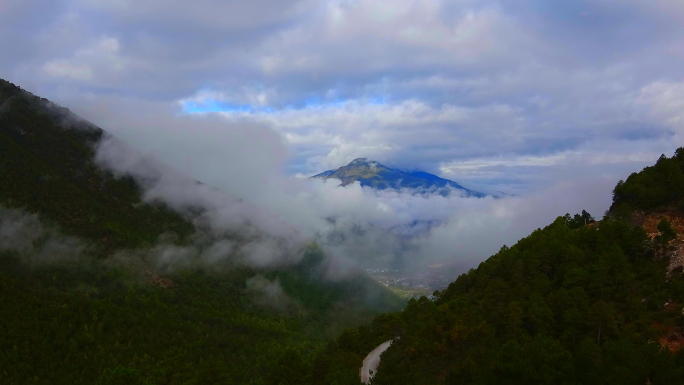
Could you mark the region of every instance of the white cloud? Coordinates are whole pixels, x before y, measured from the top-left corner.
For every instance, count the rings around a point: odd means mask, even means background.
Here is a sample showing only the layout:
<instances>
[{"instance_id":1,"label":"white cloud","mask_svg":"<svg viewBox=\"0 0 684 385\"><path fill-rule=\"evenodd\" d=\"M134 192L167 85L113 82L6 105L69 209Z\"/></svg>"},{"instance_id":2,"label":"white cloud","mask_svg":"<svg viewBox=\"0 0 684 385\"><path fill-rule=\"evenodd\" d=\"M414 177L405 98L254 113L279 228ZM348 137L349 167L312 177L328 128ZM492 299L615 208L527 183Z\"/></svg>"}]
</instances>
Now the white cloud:
<instances>
[{"instance_id":1,"label":"white cloud","mask_svg":"<svg viewBox=\"0 0 684 385\"><path fill-rule=\"evenodd\" d=\"M512 201L424 200L400 194L374 194L354 185L338 191L337 186L283 178L283 173L309 174L340 166L357 157L370 157L391 166L425 169L491 191L502 190L529 197L590 173L601 180L617 180L684 144L682 70L684 27L681 1L571 1L551 7L544 1L327 0L323 1L159 1L59 0L46 2L10 1L0 14L0 72L35 93L59 101L128 142L181 171L268 211L262 227L280 228L271 217L288 222L305 233L368 221L388 226L429 213L453 224L435 231L446 239L459 232L469 235L470 223L512 223L531 216L523 207L540 205L530 200ZM181 106L225 111L221 117L182 114ZM251 209L237 204L233 218L244 219ZM331 226L325 217L344 215L348 219ZM545 206L550 215L565 206ZM542 226L547 217L528 221ZM510 228L495 227L506 234Z\"/></svg>"},{"instance_id":2,"label":"white cloud","mask_svg":"<svg viewBox=\"0 0 684 385\"><path fill-rule=\"evenodd\" d=\"M0 251L16 252L24 261L34 264L50 263L60 261L75 260L81 258L86 252L90 251L88 245L81 240L75 238L62 235L54 228L46 227L37 216L15 209L8 209L0 206Z\"/></svg>"},{"instance_id":3,"label":"white cloud","mask_svg":"<svg viewBox=\"0 0 684 385\"><path fill-rule=\"evenodd\" d=\"M476 171L481 169L485 169L498 166L511 167L549 167L561 165L577 164L586 166L600 164L608 164L636 162L641 163L651 161L653 156L653 152L631 153L586 153L578 151L568 151L545 156L520 156L489 158L471 159L443 164L439 169L446 174L457 175L462 172Z\"/></svg>"},{"instance_id":4,"label":"white cloud","mask_svg":"<svg viewBox=\"0 0 684 385\"><path fill-rule=\"evenodd\" d=\"M361 187L358 183L340 187L339 182L278 177L270 168L264 168L245 176L262 183L242 182L249 187L231 198L216 190L158 166L114 142L105 142L98 152L98 160L118 171L128 171L148 182L147 199L161 199L181 210L185 207L201 207L207 209L203 217L211 223L214 233L240 234L238 239L247 239L248 243L221 245L221 252L206 251L206 261L214 261L235 252L246 257L249 264L263 266L281 263L301 251L308 240L315 240L343 263L329 272L334 276L344 273L346 266L383 266L401 257L406 265L422 266L434 262L461 262L469 266L487 257L504 244L511 244L534 229L550 223L556 216L585 209L598 216L608 207L611 197L610 192L616 181L615 175L592 178L583 177L561 183L548 190L527 197L491 198L465 198L457 196L417 195L402 191L377 191ZM415 221L435 223L422 236L404 241L387 230L404 226ZM159 252L160 262L171 263L195 251L163 248ZM241 154L242 162L226 165L226 173L234 173L253 156L264 156L267 150L261 149L247 156Z\"/></svg>"},{"instance_id":5,"label":"white cloud","mask_svg":"<svg viewBox=\"0 0 684 385\"><path fill-rule=\"evenodd\" d=\"M76 4L81 7L90 8L107 12L128 22L139 21L157 21L165 23L187 25L195 27L208 27L226 30L236 30L261 27L288 20L299 15L313 6L316 2L308 0L256 0L247 2L212 0L202 0L190 2L179 0L150 0L142 2L127 0L75 0Z\"/></svg>"},{"instance_id":6,"label":"white cloud","mask_svg":"<svg viewBox=\"0 0 684 385\"><path fill-rule=\"evenodd\" d=\"M653 116L664 124L677 130L680 135L684 134L684 82L677 82L657 81L642 88L637 101L648 106Z\"/></svg>"},{"instance_id":7,"label":"white cloud","mask_svg":"<svg viewBox=\"0 0 684 385\"><path fill-rule=\"evenodd\" d=\"M322 76L326 74L342 74L346 76L404 69L420 69L434 66L467 67L482 65L500 67L498 60L506 61L507 67L519 61L519 52L527 50L534 39L525 28L509 17L498 7L462 7L456 11L447 10L447 3L420 0L381 1L360 0L356 1L325 1L327 7L308 23L285 29L265 40L259 50L264 54L258 59L267 74L307 73Z\"/></svg>"},{"instance_id":8,"label":"white cloud","mask_svg":"<svg viewBox=\"0 0 684 385\"><path fill-rule=\"evenodd\" d=\"M46 74L52 77L69 78L77 80L90 80L92 77L92 70L90 66L86 64L73 64L66 60L56 60L48 62L44 65L43 70Z\"/></svg>"},{"instance_id":9,"label":"white cloud","mask_svg":"<svg viewBox=\"0 0 684 385\"><path fill-rule=\"evenodd\" d=\"M611 178L589 178L581 177L574 180L563 182L547 190L524 198L513 197L472 205L454 214L447 223L434 229L426 236L417 240L416 243L422 252L436 260L451 262L462 260L469 261L471 266L496 252L505 244L510 246L537 228L544 227L566 212L575 213L585 209L599 219L611 203L611 191L616 181Z\"/></svg>"},{"instance_id":10,"label":"white cloud","mask_svg":"<svg viewBox=\"0 0 684 385\"><path fill-rule=\"evenodd\" d=\"M438 141L467 143L475 140L476 135L483 137L490 135L499 139L504 138L516 140L515 136L521 129L519 111L507 105L495 105L478 108L469 108L445 104L437 108L416 100L410 100L395 104L380 104L363 100L349 100L344 102L308 106L300 109L289 108L273 111L229 111L220 113L230 122L250 121L269 126L280 132L289 143L296 146L315 145L325 148L327 155L316 159L320 167L339 167L357 157L368 157L383 160L396 151L408 145L422 145L429 146Z\"/></svg>"},{"instance_id":11,"label":"white cloud","mask_svg":"<svg viewBox=\"0 0 684 385\"><path fill-rule=\"evenodd\" d=\"M50 77L67 78L82 81L88 81L92 80L96 77L95 81L102 82L103 78L114 77L120 72L126 69L129 64L129 60L120 55L120 45L118 40L112 37L104 36L96 40L89 42L88 46L77 50L71 58L67 59L59 59L50 61L43 66L43 72Z\"/></svg>"}]
</instances>

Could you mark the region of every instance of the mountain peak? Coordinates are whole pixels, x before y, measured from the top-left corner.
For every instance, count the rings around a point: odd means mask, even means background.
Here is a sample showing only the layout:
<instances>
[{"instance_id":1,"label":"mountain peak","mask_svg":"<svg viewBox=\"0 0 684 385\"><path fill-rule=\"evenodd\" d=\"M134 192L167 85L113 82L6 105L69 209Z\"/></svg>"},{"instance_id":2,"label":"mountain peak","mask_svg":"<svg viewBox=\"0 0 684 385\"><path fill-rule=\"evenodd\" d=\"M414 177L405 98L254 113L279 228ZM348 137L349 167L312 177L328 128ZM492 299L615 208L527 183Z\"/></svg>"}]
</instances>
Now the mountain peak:
<instances>
[{"instance_id":1,"label":"mountain peak","mask_svg":"<svg viewBox=\"0 0 684 385\"><path fill-rule=\"evenodd\" d=\"M367 158L357 158L346 165L334 170L329 170L312 177L322 179L337 179L341 181L343 186L353 183L358 182L363 186L367 186L379 190L389 189L400 190L412 190L418 193L435 193L444 196L451 194L453 190L459 190L461 194L471 197L484 197L485 194L470 190L453 181L441 178L435 175L424 172L408 172L388 167Z\"/></svg>"},{"instance_id":2,"label":"mountain peak","mask_svg":"<svg viewBox=\"0 0 684 385\"><path fill-rule=\"evenodd\" d=\"M361 165L371 163L375 163L377 162L372 162L367 158L356 158L348 164L348 166L357 165Z\"/></svg>"}]
</instances>

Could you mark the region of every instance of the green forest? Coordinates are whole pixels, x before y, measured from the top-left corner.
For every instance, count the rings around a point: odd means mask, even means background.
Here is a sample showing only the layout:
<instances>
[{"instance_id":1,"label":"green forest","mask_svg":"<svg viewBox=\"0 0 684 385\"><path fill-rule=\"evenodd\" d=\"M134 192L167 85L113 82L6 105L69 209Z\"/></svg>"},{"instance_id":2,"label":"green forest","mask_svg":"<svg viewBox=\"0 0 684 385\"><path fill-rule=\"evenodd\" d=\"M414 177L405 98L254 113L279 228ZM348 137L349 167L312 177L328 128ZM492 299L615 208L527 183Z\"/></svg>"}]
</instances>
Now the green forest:
<instances>
[{"instance_id":1,"label":"green forest","mask_svg":"<svg viewBox=\"0 0 684 385\"><path fill-rule=\"evenodd\" d=\"M633 173L624 181L619 181L614 190L612 212L617 213L636 209L647 210L659 209L670 206L680 211L684 210L684 148L678 148L671 159L662 154L655 165L647 167L639 173Z\"/></svg>"},{"instance_id":2,"label":"green forest","mask_svg":"<svg viewBox=\"0 0 684 385\"><path fill-rule=\"evenodd\" d=\"M94 161L95 145L107 134L99 128L79 118L66 109L24 91L0 78L0 105L4 111L0 116L0 170L0 203L7 208L20 208L40 215L43 221L58 226L63 233L89 240L105 255L113 250L124 248L144 247L153 245L161 234L171 231L183 239L194 232L192 224L180 214L170 209L160 202L153 204L142 204L142 189L130 176L116 177L113 173L98 166Z\"/></svg>"},{"instance_id":3,"label":"green forest","mask_svg":"<svg viewBox=\"0 0 684 385\"><path fill-rule=\"evenodd\" d=\"M320 259L319 251L311 250L300 264L285 270L263 271L234 266L188 269L172 275L173 287L164 288L148 284L126 269L109 267L97 261L65 263L32 267L10 253L0 253L0 298L3 310L0 314L0 375L3 384L203 384L220 383L253 384L279 384L282 377L273 375L283 357L294 356L302 362L311 361L329 339L337 335L344 327L369 321L376 312L397 309L400 302L389 294L377 291L374 302L365 302L372 284L367 278L359 277L336 283L314 279L312 273ZM277 280L293 302L289 308L277 308L260 303L259 293L250 290L244 283L257 274L269 280Z\"/></svg>"}]
</instances>

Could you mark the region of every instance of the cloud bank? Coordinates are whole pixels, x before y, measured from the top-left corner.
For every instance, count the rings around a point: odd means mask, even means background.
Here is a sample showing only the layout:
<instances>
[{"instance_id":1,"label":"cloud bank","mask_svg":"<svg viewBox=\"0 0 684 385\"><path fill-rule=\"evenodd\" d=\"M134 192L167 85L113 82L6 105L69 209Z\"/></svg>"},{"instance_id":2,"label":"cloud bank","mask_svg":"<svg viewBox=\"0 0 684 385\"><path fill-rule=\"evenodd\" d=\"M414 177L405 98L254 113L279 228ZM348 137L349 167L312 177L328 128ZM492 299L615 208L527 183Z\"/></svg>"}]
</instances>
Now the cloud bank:
<instances>
[{"instance_id":1,"label":"cloud bank","mask_svg":"<svg viewBox=\"0 0 684 385\"><path fill-rule=\"evenodd\" d=\"M608 207L613 184L684 144L684 74L680 64L684 58L684 8L676 1L567 1L562 4L539 0L353 0L161 1L55 0L0 0L0 74L34 92L67 106L143 153L190 177L185 183L172 176L148 187L149 199L164 199L177 206L201 204L217 214L205 221L224 232L242 226L275 239L320 240L333 252L360 260L391 259L402 253L407 259L481 258L567 212L587 210L598 217ZM344 187L297 178L340 166L357 157L367 157L393 167L425 170L453 180L473 190L516 195L502 200L430 199L394 192L373 192L354 185ZM417 221L423 232L409 242L400 230ZM128 171L140 166L123 157L110 166ZM199 189L194 179L207 184Z\"/></svg>"},{"instance_id":2,"label":"cloud bank","mask_svg":"<svg viewBox=\"0 0 684 385\"><path fill-rule=\"evenodd\" d=\"M554 5L538 0L457 0L305 0L233 2L202 0L197 2L149 1L139 5L126 1L81 0L31 1L6 0L0 8L0 72L37 93L63 103L85 115L79 100L90 97L96 103L152 101L179 114L219 114L232 123L266 125L274 130L292 154L284 163L285 173L309 175L344 164L357 157L367 157L395 167L418 168L454 179L472 189L523 195L552 187L588 165L599 172L613 174L645 165L644 159L670 153L682 143L681 103L684 18L682 7L673 1L570 1ZM181 139L173 150L181 158L194 160L208 170L220 162L203 161L204 148L183 147ZM179 135L203 136L204 143L215 142L217 134L193 131ZM93 121L102 122L95 112L86 114ZM136 140L143 148L154 145Z\"/></svg>"},{"instance_id":3,"label":"cloud bank","mask_svg":"<svg viewBox=\"0 0 684 385\"><path fill-rule=\"evenodd\" d=\"M504 244L512 244L535 229L547 225L560 215L578 212L585 209L599 217L610 204L615 179L608 175L596 177L578 177L558 184L547 190L524 197L511 196L500 199L414 194L409 191L374 190L355 183L342 187L337 180L306 179L287 177L277 172L281 165L276 162L265 162L246 173L240 168L254 157L268 156L269 148L237 156L236 161L223 166L226 175L240 175L242 179L217 179L219 186L204 184L131 148L123 142L111 137L100 143L97 153L98 163L117 172L131 174L146 187L145 199L149 201L162 200L181 212L191 213L199 232L190 247L160 246L151 251L160 266L173 266L191 259L210 263L228 258L259 267L277 266L297 262L310 242L315 241L331 256L328 274L331 278L340 277L357 268L388 267L407 269L421 268L434 263L457 263L470 268L495 252ZM206 129L213 125L228 125L224 120L197 120L191 117L173 120L179 124L194 124L195 129ZM245 138L242 126L234 126L235 134L241 140L258 142L264 135L258 129L250 130L252 137Z\"/></svg>"}]
</instances>

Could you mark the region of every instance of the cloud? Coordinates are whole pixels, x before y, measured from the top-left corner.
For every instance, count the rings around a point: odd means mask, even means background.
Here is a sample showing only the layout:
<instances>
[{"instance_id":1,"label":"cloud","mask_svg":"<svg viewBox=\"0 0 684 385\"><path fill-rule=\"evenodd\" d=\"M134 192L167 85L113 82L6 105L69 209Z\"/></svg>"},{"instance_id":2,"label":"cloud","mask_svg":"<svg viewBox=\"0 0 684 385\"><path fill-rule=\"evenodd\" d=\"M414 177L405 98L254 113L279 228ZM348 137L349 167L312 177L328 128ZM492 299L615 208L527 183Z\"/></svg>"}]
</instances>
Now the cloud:
<instances>
[{"instance_id":1,"label":"cloud","mask_svg":"<svg viewBox=\"0 0 684 385\"><path fill-rule=\"evenodd\" d=\"M261 235L326 241L332 253L385 260L397 254L395 236L385 231L411 222L435 219L422 244L403 245L400 249L425 251L428 256L455 255L486 238L488 226L506 235L487 244L504 243L551 218L533 216L526 207L546 207L550 217L595 206L598 213L608 207L604 197L591 197L568 206L560 186L578 193L599 183L608 198L611 184L684 144L681 130L684 11L677 1L569 1L554 5L542 0L390 1L352 0L227 2L211 0L197 2L159 1L60 0L48 2L0 1L0 72L36 94L58 101L132 145L145 157L156 158L187 178L147 169L158 182L147 187L149 199L164 199L179 207L194 204L212 208L216 215L205 219L217 228L234 229L249 221L253 239ZM338 167L357 157L368 157L394 167L423 170L451 178L477 191L514 193L518 197L500 200L428 199L398 192L377 193L352 185L339 189L335 184L290 178ZM116 158L112 153L112 168L146 170L137 156ZM261 247L279 249L281 244L264 242L251 250L255 256L263 255ZM468 256L491 251L473 249ZM546 194L557 199L547 202L540 197ZM245 245L233 245L232 254Z\"/></svg>"},{"instance_id":2,"label":"cloud","mask_svg":"<svg viewBox=\"0 0 684 385\"><path fill-rule=\"evenodd\" d=\"M185 27L204 28L208 27L226 32L232 32L269 26L287 21L300 15L314 6L315 2L307 0L257 0L246 3L234 1L204 0L197 1L192 4L179 0L153 0L142 3L126 0L79 0L75 2L78 6L102 12L106 12L128 23L143 22L154 22L167 28L173 25Z\"/></svg>"},{"instance_id":3,"label":"cloud","mask_svg":"<svg viewBox=\"0 0 684 385\"><path fill-rule=\"evenodd\" d=\"M288 310L288 308L297 306L297 303L285 292L281 286L278 278L271 280L261 275L257 274L246 281L246 287L255 297L255 303L278 310L283 311Z\"/></svg>"},{"instance_id":4,"label":"cloud","mask_svg":"<svg viewBox=\"0 0 684 385\"><path fill-rule=\"evenodd\" d=\"M138 153L114 139L108 139L99 146L97 158L100 163L120 172L131 173L146 186L145 200L161 199L182 212L202 210L200 215L193 218L201 232L189 247L162 245L151 251L159 267L168 268L193 260L208 263L229 259L260 267L275 266L297 262L310 242L315 240L332 258L326 275L330 278L343 276L358 268L393 266L416 268L434 262L457 261L468 266L484 259L504 244L511 244L535 229L547 225L557 216L587 209L599 218L610 203L610 192L616 181L615 176L606 175L594 178L577 176L550 189L527 197L489 198L468 198L457 196L415 195L408 191L378 191L362 187L357 183L342 187L334 180L315 180L284 177L268 167L263 167L243 176L241 189L231 188L229 182L217 188L202 184ZM249 158L243 158L241 162L225 165L226 173L232 173L229 168L240 168ZM267 148L251 153L251 157L266 156ZM215 124L227 124L218 119ZM249 177L261 183L249 182Z\"/></svg>"},{"instance_id":5,"label":"cloud","mask_svg":"<svg viewBox=\"0 0 684 385\"><path fill-rule=\"evenodd\" d=\"M75 65L65 60L56 60L45 64L43 68L44 72L48 75L54 77L70 78L78 80L88 80L92 78L92 70L90 66L86 64Z\"/></svg>"},{"instance_id":6,"label":"cloud","mask_svg":"<svg viewBox=\"0 0 684 385\"><path fill-rule=\"evenodd\" d=\"M50 77L63 78L68 78L81 81L90 81L94 79L101 81L105 78L116 78L117 74L125 70L129 64L129 60L120 55L120 47L119 42L116 38L106 36L91 42L88 46L77 50L71 58L67 59L58 59L47 62L43 67L43 72Z\"/></svg>"},{"instance_id":7,"label":"cloud","mask_svg":"<svg viewBox=\"0 0 684 385\"><path fill-rule=\"evenodd\" d=\"M633 163L638 165L650 163L653 159L654 153L648 150L635 152L621 152L615 153L611 152L597 153L593 152L569 151L551 154L544 156L501 156L494 158L483 158L447 163L443 164L439 169L445 174L454 177L467 177L474 174L492 172L497 169L511 169L523 167L538 168L552 168L556 166L580 166L588 167L594 165L626 164Z\"/></svg>"},{"instance_id":8,"label":"cloud","mask_svg":"<svg viewBox=\"0 0 684 385\"><path fill-rule=\"evenodd\" d=\"M88 245L77 239L61 235L56 229L44 226L37 216L15 209L8 209L0 206L0 251L17 252L22 259L32 264L42 264L63 261L76 260L89 251Z\"/></svg>"},{"instance_id":9,"label":"cloud","mask_svg":"<svg viewBox=\"0 0 684 385\"><path fill-rule=\"evenodd\" d=\"M639 94L638 101L643 104L649 107L649 110L652 116L666 125L676 130L680 137L684 128L684 82L678 82L656 81L642 88Z\"/></svg>"},{"instance_id":10,"label":"cloud","mask_svg":"<svg viewBox=\"0 0 684 385\"><path fill-rule=\"evenodd\" d=\"M391 165L440 173L444 165L501 157L515 159L545 159L571 152L597 157L583 152L608 144L610 152L619 152L617 144L646 130L657 153L672 150L662 138L671 135L671 124L643 103L646 91L667 93L654 85L676 83L681 77L680 60L684 55L679 43L684 35L681 6L666 1L650 2L604 0L592 3L572 1L553 7L542 1L437 1L417 0L383 1L256 1L247 3L206 0L194 4L178 1L152 1L134 5L129 1L65 0L51 2L44 12L32 12L31 2L7 1L1 40L2 72L41 95L59 99L64 91L96 98L142 99L173 106L186 113L223 112L229 120L273 126L296 156L288 160L287 172L310 174L341 165L358 156L372 157ZM503 189L531 192L550 187L559 180L531 181L520 164L504 179L472 180L473 188L499 183Z\"/></svg>"},{"instance_id":11,"label":"cloud","mask_svg":"<svg viewBox=\"0 0 684 385\"><path fill-rule=\"evenodd\" d=\"M592 178L580 177L573 180L562 182L545 191L526 197L509 197L497 200L477 202L464 208L450 217L448 221L442 225L434 228L425 236L415 240L416 245L422 253L432 259L444 262L469 262L465 265L472 267L478 262L495 253L504 245L510 246L536 229L544 227L549 224L558 216L568 213L577 213L584 209L599 219L611 203L611 192L616 182L611 178L607 177Z\"/></svg>"}]
</instances>

